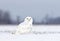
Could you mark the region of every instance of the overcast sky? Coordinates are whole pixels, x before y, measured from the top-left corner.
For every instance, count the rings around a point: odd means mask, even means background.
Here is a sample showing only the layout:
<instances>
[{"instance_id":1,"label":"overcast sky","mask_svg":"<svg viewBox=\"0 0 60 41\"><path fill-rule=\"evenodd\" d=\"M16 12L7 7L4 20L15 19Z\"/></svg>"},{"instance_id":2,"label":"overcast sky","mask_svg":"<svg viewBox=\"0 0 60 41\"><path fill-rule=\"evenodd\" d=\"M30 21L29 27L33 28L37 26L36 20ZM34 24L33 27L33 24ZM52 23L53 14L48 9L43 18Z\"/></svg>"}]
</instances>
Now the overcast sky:
<instances>
[{"instance_id":1,"label":"overcast sky","mask_svg":"<svg viewBox=\"0 0 60 41\"><path fill-rule=\"evenodd\" d=\"M31 16L37 20L35 21L40 21L43 17L44 19L44 16L48 13L50 17L55 17L60 16L60 0L0 0L0 9L5 10L11 11L10 12L12 16L12 19L16 19L16 16L20 16L21 19L23 19L27 16Z\"/></svg>"}]
</instances>

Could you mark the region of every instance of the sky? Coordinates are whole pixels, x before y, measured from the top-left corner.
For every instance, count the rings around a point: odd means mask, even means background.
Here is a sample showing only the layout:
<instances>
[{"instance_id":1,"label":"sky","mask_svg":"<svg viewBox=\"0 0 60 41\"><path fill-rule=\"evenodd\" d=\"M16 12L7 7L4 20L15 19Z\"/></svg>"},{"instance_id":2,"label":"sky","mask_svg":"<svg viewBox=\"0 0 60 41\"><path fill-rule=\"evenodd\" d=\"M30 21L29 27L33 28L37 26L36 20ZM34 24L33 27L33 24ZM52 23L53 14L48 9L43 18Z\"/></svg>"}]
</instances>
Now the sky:
<instances>
[{"instance_id":1,"label":"sky","mask_svg":"<svg viewBox=\"0 0 60 41\"><path fill-rule=\"evenodd\" d=\"M56 17L60 16L60 0L0 0L0 9L4 10L4 11L8 10L6 11L10 11L11 17L13 20L16 20L16 17L19 16L20 16L21 20L23 20L26 16L30 16L36 20L34 21L41 21L47 14L51 17Z\"/></svg>"}]
</instances>

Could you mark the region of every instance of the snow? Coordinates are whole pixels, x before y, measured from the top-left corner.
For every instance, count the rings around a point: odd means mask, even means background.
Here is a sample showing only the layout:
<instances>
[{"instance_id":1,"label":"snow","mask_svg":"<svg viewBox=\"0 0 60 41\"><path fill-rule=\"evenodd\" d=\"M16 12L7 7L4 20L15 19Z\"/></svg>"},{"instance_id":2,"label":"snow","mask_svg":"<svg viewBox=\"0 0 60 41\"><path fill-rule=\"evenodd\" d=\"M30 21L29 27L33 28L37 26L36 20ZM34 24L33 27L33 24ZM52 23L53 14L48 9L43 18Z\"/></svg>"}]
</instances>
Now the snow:
<instances>
[{"instance_id":1,"label":"snow","mask_svg":"<svg viewBox=\"0 0 60 41\"><path fill-rule=\"evenodd\" d=\"M16 30L17 25L0 25L0 41L60 41L60 26L58 25L58 26L46 26L46 25L38 25L36 26L35 24L32 29L32 33L28 33L28 34L15 35L10 33L10 32L14 32ZM9 31L11 31L9 32ZM36 34L36 33L38 33Z\"/></svg>"}]
</instances>

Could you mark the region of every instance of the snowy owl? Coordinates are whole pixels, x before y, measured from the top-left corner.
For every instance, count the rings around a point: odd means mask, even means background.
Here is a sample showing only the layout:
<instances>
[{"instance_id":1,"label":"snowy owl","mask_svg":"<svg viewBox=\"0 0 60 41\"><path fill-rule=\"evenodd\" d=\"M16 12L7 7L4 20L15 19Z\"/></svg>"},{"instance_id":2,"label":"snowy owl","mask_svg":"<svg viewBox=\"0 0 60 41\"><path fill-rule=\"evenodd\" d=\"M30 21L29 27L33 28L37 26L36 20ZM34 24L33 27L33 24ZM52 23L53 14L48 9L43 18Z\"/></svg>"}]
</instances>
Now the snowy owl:
<instances>
[{"instance_id":1,"label":"snowy owl","mask_svg":"<svg viewBox=\"0 0 60 41\"><path fill-rule=\"evenodd\" d=\"M19 34L30 33L32 29L31 30L32 26L32 24L33 20L31 16L30 18L29 16L25 18L24 22L23 22L20 24L18 26L15 34Z\"/></svg>"}]
</instances>

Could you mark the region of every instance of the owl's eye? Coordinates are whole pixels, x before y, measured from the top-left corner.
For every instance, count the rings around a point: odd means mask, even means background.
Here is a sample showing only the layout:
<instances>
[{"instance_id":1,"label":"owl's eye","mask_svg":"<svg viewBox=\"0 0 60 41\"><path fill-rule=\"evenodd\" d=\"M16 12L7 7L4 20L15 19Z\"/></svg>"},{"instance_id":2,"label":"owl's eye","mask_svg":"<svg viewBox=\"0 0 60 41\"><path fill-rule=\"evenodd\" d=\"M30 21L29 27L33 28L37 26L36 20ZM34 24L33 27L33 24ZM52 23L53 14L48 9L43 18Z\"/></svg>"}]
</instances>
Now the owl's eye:
<instances>
[{"instance_id":1,"label":"owl's eye","mask_svg":"<svg viewBox=\"0 0 60 41\"><path fill-rule=\"evenodd\" d=\"M31 19L31 18L30 17L30 19Z\"/></svg>"},{"instance_id":2,"label":"owl's eye","mask_svg":"<svg viewBox=\"0 0 60 41\"><path fill-rule=\"evenodd\" d=\"M28 18L27 19L28 21Z\"/></svg>"}]
</instances>

